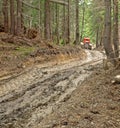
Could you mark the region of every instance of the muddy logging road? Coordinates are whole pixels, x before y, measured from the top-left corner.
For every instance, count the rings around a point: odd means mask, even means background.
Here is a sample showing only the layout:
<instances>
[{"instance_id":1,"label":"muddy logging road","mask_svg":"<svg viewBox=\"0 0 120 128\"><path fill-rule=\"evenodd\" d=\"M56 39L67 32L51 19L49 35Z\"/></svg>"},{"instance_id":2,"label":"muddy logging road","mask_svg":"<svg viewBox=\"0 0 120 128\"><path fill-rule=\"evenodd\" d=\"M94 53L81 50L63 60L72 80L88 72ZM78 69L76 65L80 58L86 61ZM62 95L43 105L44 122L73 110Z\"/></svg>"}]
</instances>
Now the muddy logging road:
<instances>
[{"instance_id":1,"label":"muddy logging road","mask_svg":"<svg viewBox=\"0 0 120 128\"><path fill-rule=\"evenodd\" d=\"M55 65L49 65L51 64L40 66L41 65L36 65L36 66L28 69L23 73L17 76L11 77L5 80L1 80L0 83L0 128L33 128L37 126L39 124L39 128L43 128L41 127L40 126L41 121L46 118L49 114L58 109L59 107L62 103L67 101L71 96L73 91L77 89L78 85L79 87L83 81L88 78L93 71L100 67L99 63L100 63L99 59L102 60L103 56L100 52L96 51L86 51L88 57L86 60L82 61L78 60L69 62L70 63L63 63Z\"/></svg>"}]
</instances>

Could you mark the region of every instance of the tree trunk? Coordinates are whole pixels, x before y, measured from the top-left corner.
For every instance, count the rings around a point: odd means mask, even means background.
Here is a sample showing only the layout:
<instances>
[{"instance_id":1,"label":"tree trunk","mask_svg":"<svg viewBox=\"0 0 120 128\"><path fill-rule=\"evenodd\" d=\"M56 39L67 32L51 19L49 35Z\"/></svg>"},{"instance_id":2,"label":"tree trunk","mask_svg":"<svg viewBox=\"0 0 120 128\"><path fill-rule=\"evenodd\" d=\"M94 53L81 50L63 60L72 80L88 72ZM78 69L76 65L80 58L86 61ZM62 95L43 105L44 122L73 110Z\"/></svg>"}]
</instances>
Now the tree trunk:
<instances>
[{"instance_id":1,"label":"tree trunk","mask_svg":"<svg viewBox=\"0 0 120 128\"><path fill-rule=\"evenodd\" d=\"M57 3L56 6L56 32L57 40L57 44L59 44L59 7Z\"/></svg>"},{"instance_id":2,"label":"tree trunk","mask_svg":"<svg viewBox=\"0 0 120 128\"><path fill-rule=\"evenodd\" d=\"M105 29L104 42L103 42L106 54L108 59L110 59L113 64L114 62L114 54L111 42L111 0L104 0L105 4Z\"/></svg>"},{"instance_id":3,"label":"tree trunk","mask_svg":"<svg viewBox=\"0 0 120 128\"><path fill-rule=\"evenodd\" d=\"M8 17L8 0L3 0L3 8L4 22L4 31L7 33L9 29L8 26L9 22Z\"/></svg>"},{"instance_id":4,"label":"tree trunk","mask_svg":"<svg viewBox=\"0 0 120 128\"><path fill-rule=\"evenodd\" d=\"M83 37L84 25L85 13L85 5L84 4L86 3L83 3L83 10L82 23L81 34L80 38L80 42L81 42Z\"/></svg>"},{"instance_id":5,"label":"tree trunk","mask_svg":"<svg viewBox=\"0 0 120 128\"><path fill-rule=\"evenodd\" d=\"M79 44L79 0L76 0L76 44Z\"/></svg>"},{"instance_id":6,"label":"tree trunk","mask_svg":"<svg viewBox=\"0 0 120 128\"><path fill-rule=\"evenodd\" d=\"M119 57L119 39L118 26L118 0L113 0L114 7L113 8L114 16L113 14L114 19L113 30L113 40L115 55L115 57Z\"/></svg>"},{"instance_id":7,"label":"tree trunk","mask_svg":"<svg viewBox=\"0 0 120 128\"><path fill-rule=\"evenodd\" d=\"M63 41L65 45L66 43L66 8L67 7L63 6ZM64 0L64 1L65 1L66 0Z\"/></svg>"},{"instance_id":8,"label":"tree trunk","mask_svg":"<svg viewBox=\"0 0 120 128\"><path fill-rule=\"evenodd\" d=\"M97 49L100 45L99 44L99 27L97 28L96 37L96 47Z\"/></svg>"},{"instance_id":9,"label":"tree trunk","mask_svg":"<svg viewBox=\"0 0 120 128\"><path fill-rule=\"evenodd\" d=\"M51 38L51 33L50 20L50 1L49 0L45 0L45 25L44 23L45 29L45 39L50 40Z\"/></svg>"},{"instance_id":10,"label":"tree trunk","mask_svg":"<svg viewBox=\"0 0 120 128\"><path fill-rule=\"evenodd\" d=\"M39 2L39 32L41 39L42 37L42 33L44 33L42 27L43 29L42 22L42 5L43 7L41 0Z\"/></svg>"},{"instance_id":11,"label":"tree trunk","mask_svg":"<svg viewBox=\"0 0 120 128\"><path fill-rule=\"evenodd\" d=\"M21 16L21 24L22 32L23 34L26 30L26 28L24 24L24 15L23 17L24 10L23 5L24 5L22 1L22 8L21 6L22 10L21 13L22 11Z\"/></svg>"},{"instance_id":12,"label":"tree trunk","mask_svg":"<svg viewBox=\"0 0 120 128\"><path fill-rule=\"evenodd\" d=\"M65 42L69 44L70 42L70 0L68 0L68 8L67 12L68 10L67 15L67 42Z\"/></svg>"},{"instance_id":13,"label":"tree trunk","mask_svg":"<svg viewBox=\"0 0 120 128\"><path fill-rule=\"evenodd\" d=\"M17 0L17 35L21 35L22 31L21 32L22 28L22 0Z\"/></svg>"},{"instance_id":14,"label":"tree trunk","mask_svg":"<svg viewBox=\"0 0 120 128\"><path fill-rule=\"evenodd\" d=\"M10 22L11 24L10 29L10 33L14 35L15 35L15 21L14 8L14 0L10 0Z\"/></svg>"},{"instance_id":15,"label":"tree trunk","mask_svg":"<svg viewBox=\"0 0 120 128\"><path fill-rule=\"evenodd\" d=\"M104 40L104 38L105 28L103 24L100 34L101 38L100 36L100 46L103 46L104 42L103 44Z\"/></svg>"}]
</instances>

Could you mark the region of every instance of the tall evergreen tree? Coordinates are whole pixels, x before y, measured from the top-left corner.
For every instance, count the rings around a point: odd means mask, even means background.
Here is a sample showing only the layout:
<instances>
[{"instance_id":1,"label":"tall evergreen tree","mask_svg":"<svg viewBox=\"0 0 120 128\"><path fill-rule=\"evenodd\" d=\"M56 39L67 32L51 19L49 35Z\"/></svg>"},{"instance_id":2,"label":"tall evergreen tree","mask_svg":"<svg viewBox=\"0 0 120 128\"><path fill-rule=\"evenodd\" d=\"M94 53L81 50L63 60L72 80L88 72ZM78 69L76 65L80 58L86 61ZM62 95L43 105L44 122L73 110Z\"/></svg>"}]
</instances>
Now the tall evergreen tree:
<instances>
[{"instance_id":1,"label":"tall evergreen tree","mask_svg":"<svg viewBox=\"0 0 120 128\"><path fill-rule=\"evenodd\" d=\"M113 8L113 14L114 18L113 25L113 41L115 53L115 57L119 57L119 39L118 26L119 28L118 23L118 0L113 0L113 5L114 3Z\"/></svg>"},{"instance_id":2,"label":"tall evergreen tree","mask_svg":"<svg viewBox=\"0 0 120 128\"><path fill-rule=\"evenodd\" d=\"M104 46L106 54L108 58L109 59L110 59L113 64L114 62L114 52L112 47L111 38L111 0L104 0L105 4L105 31L104 35L105 33L104 42Z\"/></svg>"}]
</instances>

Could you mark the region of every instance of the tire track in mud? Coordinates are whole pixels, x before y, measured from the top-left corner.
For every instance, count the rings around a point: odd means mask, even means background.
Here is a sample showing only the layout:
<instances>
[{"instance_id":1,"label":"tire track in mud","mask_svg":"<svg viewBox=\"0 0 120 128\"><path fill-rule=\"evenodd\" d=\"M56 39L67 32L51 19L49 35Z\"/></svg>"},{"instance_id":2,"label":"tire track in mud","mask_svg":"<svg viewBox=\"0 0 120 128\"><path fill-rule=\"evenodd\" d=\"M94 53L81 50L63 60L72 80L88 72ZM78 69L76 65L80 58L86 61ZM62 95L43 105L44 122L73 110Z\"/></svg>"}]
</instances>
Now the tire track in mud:
<instances>
[{"instance_id":1,"label":"tire track in mud","mask_svg":"<svg viewBox=\"0 0 120 128\"><path fill-rule=\"evenodd\" d=\"M56 66L56 67L39 68L39 66L22 75L17 77L16 79L12 79L8 82L1 86L5 87L7 87L3 89L3 93L1 93L0 102L0 125L2 128L6 128L10 127L15 128L20 128L24 127L26 128L30 127L32 128L35 124L37 125L44 118L53 111L58 108L61 103L64 102L70 98L72 92L79 86L81 82L89 76L92 72L94 66L90 66L86 65L82 67L80 65L79 67L80 63L76 62L76 65L75 63L67 65Z\"/></svg>"},{"instance_id":2,"label":"tire track in mud","mask_svg":"<svg viewBox=\"0 0 120 128\"><path fill-rule=\"evenodd\" d=\"M55 99L57 102L58 100L56 99L60 98L55 96L60 95L62 95L61 91L62 92L64 93L66 87L61 88L61 86L56 83L58 83L64 81L69 85L70 85L70 82L67 80L72 73L73 75L73 71L70 71L66 72L66 71L64 72L59 74L55 74L50 78L49 78L46 80L41 82L37 82L37 83L32 85L28 88L27 89L22 91L17 94L12 94L12 96L5 99L1 99L1 108L4 108L4 110L1 110L0 113L4 113L4 116L0 116L2 117L1 119L2 121L2 118L10 118L14 119L13 115L14 116L15 114L17 118L20 118L21 113L27 115L27 113L30 113L29 109L31 108L32 111L36 110L38 108L44 109L46 105L47 107L48 105L46 104L54 104ZM5 124L8 122L4 122ZM47 109L43 110L46 111L46 110ZM35 116L37 114L36 112ZM44 114L45 113L41 114L44 115Z\"/></svg>"}]
</instances>

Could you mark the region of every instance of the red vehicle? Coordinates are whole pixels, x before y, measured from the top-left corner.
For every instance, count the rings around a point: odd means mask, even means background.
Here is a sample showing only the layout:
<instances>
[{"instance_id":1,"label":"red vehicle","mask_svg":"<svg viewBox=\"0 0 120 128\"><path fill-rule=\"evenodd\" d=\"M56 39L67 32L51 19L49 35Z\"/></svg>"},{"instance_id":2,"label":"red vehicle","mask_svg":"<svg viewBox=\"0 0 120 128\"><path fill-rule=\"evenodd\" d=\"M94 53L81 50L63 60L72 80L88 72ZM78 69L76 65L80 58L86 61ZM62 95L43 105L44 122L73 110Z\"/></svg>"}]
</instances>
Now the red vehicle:
<instances>
[{"instance_id":1,"label":"red vehicle","mask_svg":"<svg viewBox=\"0 0 120 128\"><path fill-rule=\"evenodd\" d=\"M92 46L90 42L90 38L84 38L83 41L84 48L87 49L91 50L92 48Z\"/></svg>"},{"instance_id":2,"label":"red vehicle","mask_svg":"<svg viewBox=\"0 0 120 128\"><path fill-rule=\"evenodd\" d=\"M89 45L90 41L90 38L84 38L83 41L84 44L88 43Z\"/></svg>"}]
</instances>

